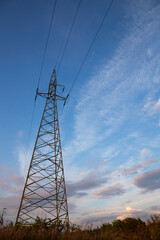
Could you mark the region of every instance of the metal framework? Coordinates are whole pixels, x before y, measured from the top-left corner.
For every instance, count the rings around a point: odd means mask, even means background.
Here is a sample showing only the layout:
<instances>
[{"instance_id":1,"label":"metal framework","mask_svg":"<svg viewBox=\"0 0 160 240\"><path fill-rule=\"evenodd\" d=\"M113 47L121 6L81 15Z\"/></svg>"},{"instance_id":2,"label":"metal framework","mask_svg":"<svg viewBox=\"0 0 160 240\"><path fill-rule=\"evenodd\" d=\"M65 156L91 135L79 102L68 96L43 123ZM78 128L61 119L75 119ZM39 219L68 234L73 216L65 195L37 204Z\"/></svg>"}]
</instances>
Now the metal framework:
<instances>
[{"instance_id":1,"label":"metal framework","mask_svg":"<svg viewBox=\"0 0 160 240\"><path fill-rule=\"evenodd\" d=\"M62 94L58 94L57 87L63 88L61 92L64 90L64 86L57 84L56 73L54 68L49 84L48 93L42 92L37 91L37 95L39 95L46 98L46 102L37 136L28 172L19 208L16 220L16 224L21 223L24 225L29 225L35 221L37 216L46 219L48 225L53 223L58 224L69 224L69 220L67 198L64 174L62 154L60 135L58 115L57 104L57 100L62 100L66 101Z\"/></svg>"}]
</instances>

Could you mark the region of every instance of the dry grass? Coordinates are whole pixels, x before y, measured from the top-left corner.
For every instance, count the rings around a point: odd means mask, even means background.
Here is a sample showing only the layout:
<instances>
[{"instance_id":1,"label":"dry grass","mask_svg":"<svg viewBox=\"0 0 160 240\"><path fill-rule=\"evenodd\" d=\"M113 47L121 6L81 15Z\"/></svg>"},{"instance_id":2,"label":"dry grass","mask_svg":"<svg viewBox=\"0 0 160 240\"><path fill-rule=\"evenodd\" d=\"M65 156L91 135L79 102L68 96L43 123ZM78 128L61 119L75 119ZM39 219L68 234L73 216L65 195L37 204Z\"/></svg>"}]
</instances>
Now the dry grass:
<instances>
[{"instance_id":1,"label":"dry grass","mask_svg":"<svg viewBox=\"0 0 160 240\"><path fill-rule=\"evenodd\" d=\"M70 227L70 231L58 231L54 225L49 227L45 224L45 220L37 219L39 220L29 227L23 227L22 225L15 227L12 223L5 226L1 226L0 231L0 240L91 240L149 240L160 240L160 216L155 215L150 217L150 219L144 222L139 219L131 218L127 218L123 220L116 220L111 223L104 224L100 227L95 229L83 230L77 227Z\"/></svg>"}]
</instances>

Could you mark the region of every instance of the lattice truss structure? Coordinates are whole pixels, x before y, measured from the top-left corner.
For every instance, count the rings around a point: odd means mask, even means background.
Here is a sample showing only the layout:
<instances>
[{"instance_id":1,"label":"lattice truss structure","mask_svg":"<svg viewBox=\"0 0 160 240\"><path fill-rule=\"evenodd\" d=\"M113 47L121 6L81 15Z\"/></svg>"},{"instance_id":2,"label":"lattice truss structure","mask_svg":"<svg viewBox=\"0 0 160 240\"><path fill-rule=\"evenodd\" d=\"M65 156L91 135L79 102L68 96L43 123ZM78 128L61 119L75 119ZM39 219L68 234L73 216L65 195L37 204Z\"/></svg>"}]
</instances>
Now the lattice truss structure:
<instances>
[{"instance_id":1,"label":"lattice truss structure","mask_svg":"<svg viewBox=\"0 0 160 240\"><path fill-rule=\"evenodd\" d=\"M61 144L60 135L58 116L57 105L57 100L67 100L61 94L57 95L57 87L63 87L57 84L55 69L52 74L51 79L49 85L48 93L44 93L42 92L37 94L46 98L46 102L34 148L25 184L18 213L17 215L16 224L21 223L25 225L28 225L35 221L37 216L47 219L47 224L56 223L69 223L67 199L65 182L63 165Z\"/></svg>"}]
</instances>

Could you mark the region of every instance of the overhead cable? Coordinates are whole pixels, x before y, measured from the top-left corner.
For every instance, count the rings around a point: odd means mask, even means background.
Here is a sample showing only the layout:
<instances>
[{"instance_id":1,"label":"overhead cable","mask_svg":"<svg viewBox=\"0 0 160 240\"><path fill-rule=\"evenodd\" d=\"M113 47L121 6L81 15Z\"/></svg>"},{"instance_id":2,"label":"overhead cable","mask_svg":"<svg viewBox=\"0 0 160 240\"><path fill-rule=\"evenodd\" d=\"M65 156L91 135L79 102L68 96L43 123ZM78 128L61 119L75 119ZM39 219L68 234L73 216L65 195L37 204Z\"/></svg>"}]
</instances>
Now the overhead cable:
<instances>
[{"instance_id":1,"label":"overhead cable","mask_svg":"<svg viewBox=\"0 0 160 240\"><path fill-rule=\"evenodd\" d=\"M67 97L68 99L70 94L72 90L79 75L86 60L96 39L100 31L109 12L114 1L115 0L111 0L111 1L103 18L100 24L94 37L89 47L83 60L77 73L74 79L68 94L67 96L69 96Z\"/></svg>"},{"instance_id":2,"label":"overhead cable","mask_svg":"<svg viewBox=\"0 0 160 240\"><path fill-rule=\"evenodd\" d=\"M67 36L67 30L69 27L69 19L72 15L73 9L74 9L74 5L76 1L77 0L74 0L73 5L70 12L68 16L68 18L66 22L68 22L68 24L66 26L65 30L65 34L63 35ZM56 69L60 56L63 45L64 40L63 42L62 40L61 45L61 46L58 53L55 65L55 69Z\"/></svg>"},{"instance_id":3,"label":"overhead cable","mask_svg":"<svg viewBox=\"0 0 160 240\"><path fill-rule=\"evenodd\" d=\"M46 42L43 56L41 65L39 77L38 81L37 90L39 87L40 81L43 68L45 58L48 44L49 39L52 25L55 12L56 6L56 4L57 0L55 0L54 3L52 14L49 28Z\"/></svg>"},{"instance_id":4,"label":"overhead cable","mask_svg":"<svg viewBox=\"0 0 160 240\"><path fill-rule=\"evenodd\" d=\"M71 26L70 31L67 38L66 43L63 50L61 58L59 64L57 71L57 76L60 69L61 65L65 52L66 49L69 41L69 39L71 35L75 21L80 7L81 1L82 0L79 0L79 4L78 4L76 12Z\"/></svg>"},{"instance_id":5,"label":"overhead cable","mask_svg":"<svg viewBox=\"0 0 160 240\"><path fill-rule=\"evenodd\" d=\"M26 156L26 158L28 154L28 150L30 141L31 133L33 122L34 115L35 109L36 100L39 86L42 72L45 58L46 53L49 39L52 25L55 11L56 5L57 0L54 1L53 9L51 17L51 19L48 32L47 38L44 50L43 58L42 59L42 63L41 65L39 77L37 87L36 94L33 107L32 113L30 126L29 133L28 141L27 143Z\"/></svg>"}]
</instances>

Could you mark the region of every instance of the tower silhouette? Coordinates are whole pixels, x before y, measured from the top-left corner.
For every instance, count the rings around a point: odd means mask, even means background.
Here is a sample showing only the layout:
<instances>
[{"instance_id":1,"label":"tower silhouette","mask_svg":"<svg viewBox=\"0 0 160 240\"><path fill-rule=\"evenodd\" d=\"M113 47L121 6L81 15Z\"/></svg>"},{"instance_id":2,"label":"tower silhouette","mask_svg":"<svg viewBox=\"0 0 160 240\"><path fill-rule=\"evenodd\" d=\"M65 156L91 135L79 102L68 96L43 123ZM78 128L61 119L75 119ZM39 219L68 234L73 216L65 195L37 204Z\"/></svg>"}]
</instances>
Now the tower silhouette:
<instances>
[{"instance_id":1,"label":"tower silhouette","mask_svg":"<svg viewBox=\"0 0 160 240\"><path fill-rule=\"evenodd\" d=\"M37 136L31 160L20 204L16 220L16 224L21 223L25 225L29 225L35 221L37 216L47 219L47 224L69 224L69 220L67 198L63 164L61 144L60 135L58 115L57 104L57 100L62 100L66 101L66 98L61 95L63 94L59 92L57 88L63 88L61 92L63 92L64 88L65 87L57 83L56 72L54 68L49 84L48 93L42 92L37 91L37 95L39 95L46 98L46 102Z\"/></svg>"}]
</instances>

